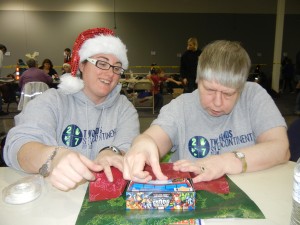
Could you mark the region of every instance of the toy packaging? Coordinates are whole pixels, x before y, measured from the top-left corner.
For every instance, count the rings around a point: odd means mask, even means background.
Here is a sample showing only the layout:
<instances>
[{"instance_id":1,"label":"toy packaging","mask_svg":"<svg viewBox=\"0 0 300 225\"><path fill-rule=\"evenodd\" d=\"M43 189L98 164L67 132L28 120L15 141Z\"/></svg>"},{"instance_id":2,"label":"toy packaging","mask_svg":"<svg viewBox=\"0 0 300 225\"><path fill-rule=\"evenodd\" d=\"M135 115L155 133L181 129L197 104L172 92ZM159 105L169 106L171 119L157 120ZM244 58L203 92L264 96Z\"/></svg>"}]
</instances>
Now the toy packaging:
<instances>
[{"instance_id":1,"label":"toy packaging","mask_svg":"<svg viewBox=\"0 0 300 225\"><path fill-rule=\"evenodd\" d=\"M191 210L195 209L195 191L192 184L192 180L188 178L176 178L165 181L153 180L147 183L138 183L131 181L127 187L126 196L126 209L153 209L176 210Z\"/></svg>"}]
</instances>

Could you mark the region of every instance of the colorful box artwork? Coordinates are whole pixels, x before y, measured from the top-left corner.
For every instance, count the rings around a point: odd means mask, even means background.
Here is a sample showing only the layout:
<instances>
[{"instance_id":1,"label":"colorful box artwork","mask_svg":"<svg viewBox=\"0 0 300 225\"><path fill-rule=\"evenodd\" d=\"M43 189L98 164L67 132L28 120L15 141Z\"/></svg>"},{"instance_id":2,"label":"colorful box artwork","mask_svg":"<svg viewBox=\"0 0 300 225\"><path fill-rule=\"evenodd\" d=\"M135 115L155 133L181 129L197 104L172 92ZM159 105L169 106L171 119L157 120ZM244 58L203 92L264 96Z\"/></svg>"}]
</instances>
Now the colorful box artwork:
<instances>
[{"instance_id":1,"label":"colorful box artwork","mask_svg":"<svg viewBox=\"0 0 300 225\"><path fill-rule=\"evenodd\" d=\"M193 187L191 179L187 178L176 178L165 181L153 180L147 183L138 183L131 181L127 187L126 196L126 209L146 209L144 210L151 209L176 210L191 210L195 209L195 191Z\"/></svg>"}]
</instances>

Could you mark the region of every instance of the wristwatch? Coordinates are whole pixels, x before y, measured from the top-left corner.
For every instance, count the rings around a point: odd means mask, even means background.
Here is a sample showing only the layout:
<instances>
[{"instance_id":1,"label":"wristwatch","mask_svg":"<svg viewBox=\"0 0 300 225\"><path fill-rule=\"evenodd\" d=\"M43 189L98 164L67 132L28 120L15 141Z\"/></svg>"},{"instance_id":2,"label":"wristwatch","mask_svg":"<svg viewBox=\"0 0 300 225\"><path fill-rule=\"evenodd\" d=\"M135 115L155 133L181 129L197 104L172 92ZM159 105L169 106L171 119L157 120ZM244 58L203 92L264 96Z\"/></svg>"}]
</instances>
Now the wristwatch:
<instances>
[{"instance_id":1,"label":"wristwatch","mask_svg":"<svg viewBox=\"0 0 300 225\"><path fill-rule=\"evenodd\" d=\"M114 146L107 146L105 147L100 150L99 150L98 154L104 150L110 150L116 153L117 154L122 155L122 153L120 149Z\"/></svg>"},{"instance_id":2,"label":"wristwatch","mask_svg":"<svg viewBox=\"0 0 300 225\"><path fill-rule=\"evenodd\" d=\"M231 153L234 153L236 158L238 158L242 163L242 173L246 172L247 168L247 164L245 156L245 154L241 152L234 151Z\"/></svg>"},{"instance_id":3,"label":"wristwatch","mask_svg":"<svg viewBox=\"0 0 300 225\"><path fill-rule=\"evenodd\" d=\"M47 177L50 173L51 169L51 163L55 156L56 156L57 152L58 151L60 147L55 147L54 151L52 153L47 160L41 167L39 170L39 174L43 176L43 177Z\"/></svg>"}]
</instances>

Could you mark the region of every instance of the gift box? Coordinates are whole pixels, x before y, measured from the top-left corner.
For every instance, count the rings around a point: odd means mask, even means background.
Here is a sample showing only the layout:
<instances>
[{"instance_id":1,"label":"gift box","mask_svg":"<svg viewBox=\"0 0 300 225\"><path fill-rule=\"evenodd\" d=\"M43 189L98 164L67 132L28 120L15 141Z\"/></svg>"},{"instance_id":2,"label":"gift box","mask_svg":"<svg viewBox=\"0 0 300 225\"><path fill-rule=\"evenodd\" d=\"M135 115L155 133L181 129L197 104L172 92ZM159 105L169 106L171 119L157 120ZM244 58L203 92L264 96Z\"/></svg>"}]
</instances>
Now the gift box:
<instances>
[{"instance_id":1,"label":"gift box","mask_svg":"<svg viewBox=\"0 0 300 225\"><path fill-rule=\"evenodd\" d=\"M109 182L106 177L105 173L103 171L94 173L96 179L90 182L89 189L89 201L96 201L113 199L121 196L125 190L128 183L128 181L124 180L123 176L121 171L114 167L111 167L112 172L114 180L113 182ZM229 186L225 176L219 178L211 181L195 183L191 183L191 180L194 176L194 174L187 172L173 171L173 163L161 163L160 166L162 171L168 178L170 180L181 178L189 180L195 191L196 190L203 190L218 194L225 194L229 193ZM153 180L157 180L150 166L146 165L144 170L149 172Z\"/></svg>"},{"instance_id":2,"label":"gift box","mask_svg":"<svg viewBox=\"0 0 300 225\"><path fill-rule=\"evenodd\" d=\"M94 201L107 200L119 197L123 193L128 182L127 181L123 179L123 175L121 171L114 167L110 167L113 175L113 182L109 182L104 172L103 171L96 173L94 173L96 179L94 181L90 182L89 189L89 200L90 202Z\"/></svg>"},{"instance_id":3,"label":"gift box","mask_svg":"<svg viewBox=\"0 0 300 225\"><path fill-rule=\"evenodd\" d=\"M128 186L126 192L126 209L130 210L133 209L140 209L145 210L149 209L170 210L191 210L195 209L195 191L192 184L192 180L188 178L176 178L163 181L157 180L153 180L147 183L139 183L131 181Z\"/></svg>"}]
</instances>

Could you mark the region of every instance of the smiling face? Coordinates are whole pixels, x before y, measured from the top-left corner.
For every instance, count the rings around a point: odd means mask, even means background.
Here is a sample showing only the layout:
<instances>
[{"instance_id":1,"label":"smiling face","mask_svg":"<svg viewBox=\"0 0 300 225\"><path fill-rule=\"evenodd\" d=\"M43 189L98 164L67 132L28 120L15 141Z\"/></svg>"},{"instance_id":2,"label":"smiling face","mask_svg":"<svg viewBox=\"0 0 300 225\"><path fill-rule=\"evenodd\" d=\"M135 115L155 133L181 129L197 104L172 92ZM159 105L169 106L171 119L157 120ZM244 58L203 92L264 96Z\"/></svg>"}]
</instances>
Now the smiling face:
<instances>
[{"instance_id":1,"label":"smiling face","mask_svg":"<svg viewBox=\"0 0 300 225\"><path fill-rule=\"evenodd\" d=\"M200 97L200 103L204 109L205 110L206 110L209 115L216 117L229 114L232 110L238 99L240 94L236 89L226 87L219 84L215 82L211 82L206 80L200 80L198 83L198 89Z\"/></svg>"},{"instance_id":2,"label":"smiling face","mask_svg":"<svg viewBox=\"0 0 300 225\"><path fill-rule=\"evenodd\" d=\"M84 83L84 87L83 92L96 104L104 102L109 93L115 88L119 81L120 75L114 74L111 67L107 70L103 70L98 68L93 64L89 62L85 63L80 63L79 67L82 74ZM103 61L108 63L114 66L118 66L123 67L119 59L111 54L98 54L90 57L90 58Z\"/></svg>"}]
</instances>

